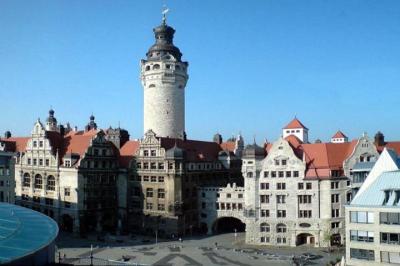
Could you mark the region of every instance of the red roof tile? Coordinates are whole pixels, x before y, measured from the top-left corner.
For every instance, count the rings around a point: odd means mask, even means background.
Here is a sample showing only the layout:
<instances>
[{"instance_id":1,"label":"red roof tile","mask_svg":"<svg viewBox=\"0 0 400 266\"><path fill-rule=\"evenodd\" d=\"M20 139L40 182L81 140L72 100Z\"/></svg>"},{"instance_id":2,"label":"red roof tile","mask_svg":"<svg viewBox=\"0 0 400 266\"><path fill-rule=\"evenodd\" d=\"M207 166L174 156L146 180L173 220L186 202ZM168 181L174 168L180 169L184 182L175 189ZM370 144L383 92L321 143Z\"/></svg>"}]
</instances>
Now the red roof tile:
<instances>
[{"instance_id":1,"label":"red roof tile","mask_svg":"<svg viewBox=\"0 0 400 266\"><path fill-rule=\"evenodd\" d=\"M296 129L298 128L309 129L303 125L297 118L294 118L291 122L284 127L284 129Z\"/></svg>"},{"instance_id":2,"label":"red roof tile","mask_svg":"<svg viewBox=\"0 0 400 266\"><path fill-rule=\"evenodd\" d=\"M332 138L347 138L347 137L344 133L339 130L338 130Z\"/></svg>"},{"instance_id":3,"label":"red roof tile","mask_svg":"<svg viewBox=\"0 0 400 266\"><path fill-rule=\"evenodd\" d=\"M10 137L12 138L2 139L0 140L8 143L8 147L10 147L10 151L15 152L21 152L25 151L28 140L29 142L30 137Z\"/></svg>"},{"instance_id":4,"label":"red roof tile","mask_svg":"<svg viewBox=\"0 0 400 266\"><path fill-rule=\"evenodd\" d=\"M139 141L128 141L121 147L120 152L120 154L119 163L121 167L129 167L129 164L132 160L133 159L136 152L139 148L140 144Z\"/></svg>"},{"instance_id":5,"label":"red roof tile","mask_svg":"<svg viewBox=\"0 0 400 266\"><path fill-rule=\"evenodd\" d=\"M220 144L222 150L234 152L236 145L234 141L227 141Z\"/></svg>"}]
</instances>

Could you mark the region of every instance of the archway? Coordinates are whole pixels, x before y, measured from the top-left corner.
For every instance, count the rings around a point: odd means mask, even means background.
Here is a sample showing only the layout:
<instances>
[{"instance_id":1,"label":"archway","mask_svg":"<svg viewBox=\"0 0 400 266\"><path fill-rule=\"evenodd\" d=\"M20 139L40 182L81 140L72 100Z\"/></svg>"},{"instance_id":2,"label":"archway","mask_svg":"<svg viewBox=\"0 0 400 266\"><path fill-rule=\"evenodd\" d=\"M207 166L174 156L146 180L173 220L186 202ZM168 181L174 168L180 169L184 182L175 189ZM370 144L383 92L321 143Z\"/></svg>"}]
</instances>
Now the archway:
<instances>
[{"instance_id":1,"label":"archway","mask_svg":"<svg viewBox=\"0 0 400 266\"><path fill-rule=\"evenodd\" d=\"M240 219L233 217L222 217L217 219L214 223L212 227L212 230L214 234L228 233L237 232L244 232L246 227L245 223L243 223Z\"/></svg>"},{"instance_id":2,"label":"archway","mask_svg":"<svg viewBox=\"0 0 400 266\"><path fill-rule=\"evenodd\" d=\"M315 238L312 234L308 233L303 233L298 235L297 234L296 241L296 246L303 245L310 245L314 246L315 244Z\"/></svg>"},{"instance_id":3,"label":"archway","mask_svg":"<svg viewBox=\"0 0 400 266\"><path fill-rule=\"evenodd\" d=\"M71 232L73 231L73 219L70 215L66 214L65 214L63 215L62 216L62 228L64 231Z\"/></svg>"}]
</instances>

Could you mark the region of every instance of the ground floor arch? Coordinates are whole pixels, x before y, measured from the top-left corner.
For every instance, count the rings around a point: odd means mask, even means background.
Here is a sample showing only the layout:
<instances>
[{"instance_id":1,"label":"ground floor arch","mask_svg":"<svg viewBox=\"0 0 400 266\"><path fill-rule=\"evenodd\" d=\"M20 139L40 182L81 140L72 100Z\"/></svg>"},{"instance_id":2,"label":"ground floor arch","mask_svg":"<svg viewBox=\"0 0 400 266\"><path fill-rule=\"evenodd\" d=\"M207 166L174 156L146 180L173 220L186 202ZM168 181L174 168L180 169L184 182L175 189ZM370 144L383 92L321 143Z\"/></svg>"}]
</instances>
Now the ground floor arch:
<instances>
[{"instance_id":1,"label":"ground floor arch","mask_svg":"<svg viewBox=\"0 0 400 266\"><path fill-rule=\"evenodd\" d=\"M296 246L305 245L309 245L313 246L317 243L316 242L315 236L309 233L301 233L296 236Z\"/></svg>"},{"instance_id":2,"label":"ground floor arch","mask_svg":"<svg viewBox=\"0 0 400 266\"><path fill-rule=\"evenodd\" d=\"M246 228L246 224L244 222L237 218L233 217L219 217L212 225L212 233L215 234L227 233L238 232L244 232Z\"/></svg>"}]
</instances>

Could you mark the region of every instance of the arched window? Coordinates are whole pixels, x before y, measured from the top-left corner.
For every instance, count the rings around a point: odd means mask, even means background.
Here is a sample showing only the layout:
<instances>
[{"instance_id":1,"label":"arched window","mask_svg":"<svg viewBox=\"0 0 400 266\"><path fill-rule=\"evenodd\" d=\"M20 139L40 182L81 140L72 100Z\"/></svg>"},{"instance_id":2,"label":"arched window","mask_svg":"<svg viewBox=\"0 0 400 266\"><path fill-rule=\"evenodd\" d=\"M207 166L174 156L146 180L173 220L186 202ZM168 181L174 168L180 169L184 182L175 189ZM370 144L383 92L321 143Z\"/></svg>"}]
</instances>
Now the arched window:
<instances>
[{"instance_id":1,"label":"arched window","mask_svg":"<svg viewBox=\"0 0 400 266\"><path fill-rule=\"evenodd\" d=\"M34 188L37 189L42 189L42 184L43 184L42 180L42 176L39 174L38 173L35 177L34 182Z\"/></svg>"},{"instance_id":2,"label":"arched window","mask_svg":"<svg viewBox=\"0 0 400 266\"><path fill-rule=\"evenodd\" d=\"M287 232L287 228L285 224L280 223L280 224L277 225L277 233L285 233Z\"/></svg>"},{"instance_id":3,"label":"arched window","mask_svg":"<svg viewBox=\"0 0 400 266\"><path fill-rule=\"evenodd\" d=\"M146 66L145 70L148 71L150 70L150 66L148 66L150 65Z\"/></svg>"},{"instance_id":4,"label":"arched window","mask_svg":"<svg viewBox=\"0 0 400 266\"><path fill-rule=\"evenodd\" d=\"M270 232L270 225L267 223L261 223L260 226L260 232Z\"/></svg>"},{"instance_id":5,"label":"arched window","mask_svg":"<svg viewBox=\"0 0 400 266\"><path fill-rule=\"evenodd\" d=\"M48 175L47 182L47 190L51 191L55 191L55 177L51 175L49 177Z\"/></svg>"},{"instance_id":6,"label":"arched window","mask_svg":"<svg viewBox=\"0 0 400 266\"><path fill-rule=\"evenodd\" d=\"M252 176L253 178L253 173L252 172L248 172L247 175L247 177L251 178Z\"/></svg>"},{"instance_id":7,"label":"arched window","mask_svg":"<svg viewBox=\"0 0 400 266\"><path fill-rule=\"evenodd\" d=\"M29 173L25 173L23 177L23 187L30 187L31 178L30 177Z\"/></svg>"},{"instance_id":8,"label":"arched window","mask_svg":"<svg viewBox=\"0 0 400 266\"><path fill-rule=\"evenodd\" d=\"M156 85L155 84L151 84L147 87L152 88L156 87Z\"/></svg>"},{"instance_id":9,"label":"arched window","mask_svg":"<svg viewBox=\"0 0 400 266\"><path fill-rule=\"evenodd\" d=\"M153 70L157 70L160 69L160 65L159 64L155 64L154 66L153 64Z\"/></svg>"}]
</instances>

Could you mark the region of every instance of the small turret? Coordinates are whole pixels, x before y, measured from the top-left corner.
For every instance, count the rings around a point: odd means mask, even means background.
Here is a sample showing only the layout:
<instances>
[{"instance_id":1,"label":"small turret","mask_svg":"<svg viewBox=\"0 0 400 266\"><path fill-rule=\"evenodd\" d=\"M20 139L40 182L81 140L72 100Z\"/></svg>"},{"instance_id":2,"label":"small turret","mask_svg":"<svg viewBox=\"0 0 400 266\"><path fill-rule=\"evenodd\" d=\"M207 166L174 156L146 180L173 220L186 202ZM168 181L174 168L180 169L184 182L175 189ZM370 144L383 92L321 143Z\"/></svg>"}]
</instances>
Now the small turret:
<instances>
[{"instance_id":1,"label":"small turret","mask_svg":"<svg viewBox=\"0 0 400 266\"><path fill-rule=\"evenodd\" d=\"M375 135L374 140L374 142L376 146L381 146L385 145L385 141L384 136L382 132L378 131Z\"/></svg>"},{"instance_id":2,"label":"small turret","mask_svg":"<svg viewBox=\"0 0 400 266\"><path fill-rule=\"evenodd\" d=\"M57 122L57 120L54 115L55 111L51 108L49 111L49 115L47 119L46 120L46 128L45 126L46 131L58 131Z\"/></svg>"},{"instance_id":3,"label":"small turret","mask_svg":"<svg viewBox=\"0 0 400 266\"><path fill-rule=\"evenodd\" d=\"M4 135L4 138L7 139L11 138L12 135L10 131L6 131Z\"/></svg>"},{"instance_id":4,"label":"small turret","mask_svg":"<svg viewBox=\"0 0 400 266\"><path fill-rule=\"evenodd\" d=\"M89 131L93 129L96 130L97 128L97 124L95 122L95 116L93 114L90 116L90 120L89 122L86 126L85 129L85 131Z\"/></svg>"},{"instance_id":5,"label":"small turret","mask_svg":"<svg viewBox=\"0 0 400 266\"><path fill-rule=\"evenodd\" d=\"M221 144L223 141L222 135L218 133L216 133L213 138L213 142L218 143L216 144Z\"/></svg>"}]
</instances>

